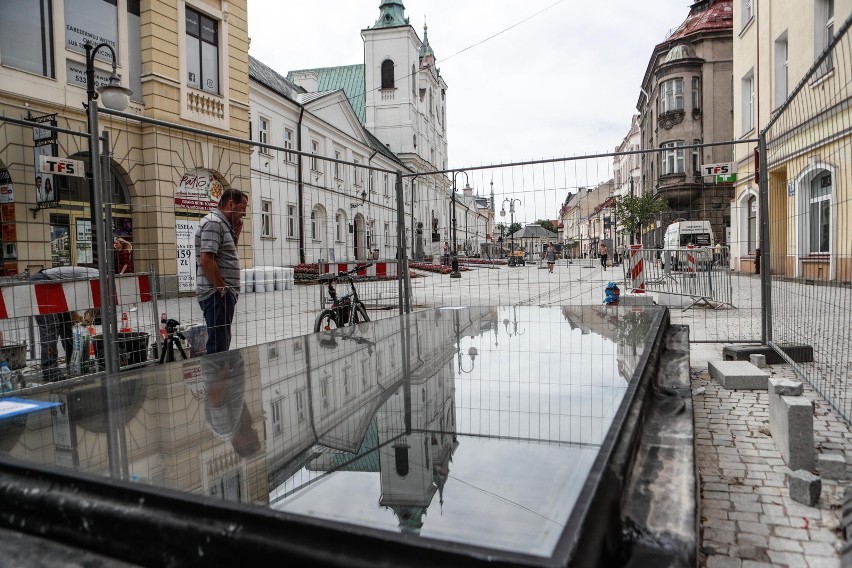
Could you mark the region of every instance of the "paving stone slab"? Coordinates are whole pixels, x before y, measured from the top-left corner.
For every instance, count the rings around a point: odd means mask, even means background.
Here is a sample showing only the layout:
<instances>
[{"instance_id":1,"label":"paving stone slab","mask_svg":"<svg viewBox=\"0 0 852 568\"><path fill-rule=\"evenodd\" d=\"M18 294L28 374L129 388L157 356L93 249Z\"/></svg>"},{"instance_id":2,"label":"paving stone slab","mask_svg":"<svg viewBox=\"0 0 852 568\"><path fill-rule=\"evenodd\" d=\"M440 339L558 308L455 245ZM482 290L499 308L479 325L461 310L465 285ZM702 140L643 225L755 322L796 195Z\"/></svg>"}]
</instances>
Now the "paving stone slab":
<instances>
[{"instance_id":1,"label":"paving stone slab","mask_svg":"<svg viewBox=\"0 0 852 568\"><path fill-rule=\"evenodd\" d=\"M767 389L769 374L746 361L710 361L708 364L711 377L724 388L730 390L752 390L756 389L763 390Z\"/></svg>"}]
</instances>

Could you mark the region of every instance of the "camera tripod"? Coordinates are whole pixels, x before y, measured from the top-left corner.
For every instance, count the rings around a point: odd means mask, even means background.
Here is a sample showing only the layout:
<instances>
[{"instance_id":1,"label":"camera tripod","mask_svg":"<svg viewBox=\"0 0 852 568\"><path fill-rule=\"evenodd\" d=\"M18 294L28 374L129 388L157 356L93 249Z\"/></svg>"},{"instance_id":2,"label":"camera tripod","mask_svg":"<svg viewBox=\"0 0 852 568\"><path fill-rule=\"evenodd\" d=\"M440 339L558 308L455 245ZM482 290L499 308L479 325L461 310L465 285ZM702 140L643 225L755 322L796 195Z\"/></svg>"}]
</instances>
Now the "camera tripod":
<instances>
[{"instance_id":1,"label":"camera tripod","mask_svg":"<svg viewBox=\"0 0 852 568\"><path fill-rule=\"evenodd\" d=\"M173 362L176 360L174 354L174 347L177 347L183 360L188 358L183 348L182 342L186 339L184 335L178 328L181 324L177 320L171 319L160 322L165 324L167 333L165 337L159 359L159 364L166 362Z\"/></svg>"}]
</instances>

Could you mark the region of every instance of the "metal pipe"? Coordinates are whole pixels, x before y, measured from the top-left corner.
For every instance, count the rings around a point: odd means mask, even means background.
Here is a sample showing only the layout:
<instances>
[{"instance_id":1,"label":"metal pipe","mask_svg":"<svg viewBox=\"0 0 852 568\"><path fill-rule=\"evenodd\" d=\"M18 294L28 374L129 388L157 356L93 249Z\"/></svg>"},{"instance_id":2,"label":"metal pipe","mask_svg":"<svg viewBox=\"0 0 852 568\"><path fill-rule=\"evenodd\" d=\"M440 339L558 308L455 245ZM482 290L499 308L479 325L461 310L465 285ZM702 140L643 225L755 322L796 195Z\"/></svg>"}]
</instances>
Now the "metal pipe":
<instances>
[{"instance_id":1,"label":"metal pipe","mask_svg":"<svg viewBox=\"0 0 852 568\"><path fill-rule=\"evenodd\" d=\"M759 260L761 264L761 285L762 343L766 345L773 340L772 333L772 319L771 282L770 273L771 269L769 231L769 205L767 159L767 149L765 132L761 132L759 138L758 153L759 173L760 233L761 252Z\"/></svg>"}]
</instances>

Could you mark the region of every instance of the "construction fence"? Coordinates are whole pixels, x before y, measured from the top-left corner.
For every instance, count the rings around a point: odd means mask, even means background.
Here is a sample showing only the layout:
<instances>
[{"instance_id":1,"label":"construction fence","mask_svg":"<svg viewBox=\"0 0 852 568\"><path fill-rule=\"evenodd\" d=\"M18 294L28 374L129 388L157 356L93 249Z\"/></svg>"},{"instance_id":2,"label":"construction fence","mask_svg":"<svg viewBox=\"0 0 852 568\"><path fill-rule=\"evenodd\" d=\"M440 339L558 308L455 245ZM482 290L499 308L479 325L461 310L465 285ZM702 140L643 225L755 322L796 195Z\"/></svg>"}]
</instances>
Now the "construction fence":
<instances>
[{"instance_id":1,"label":"construction fence","mask_svg":"<svg viewBox=\"0 0 852 568\"><path fill-rule=\"evenodd\" d=\"M848 421L852 421L852 393L850 389L850 353L852 349L852 287L852 113L852 45L850 35L851 16L839 27L833 40L760 134L761 172L759 183L761 238L765 268L763 273L765 332L767 341L783 356L782 346L803 345L812 348L813 356L791 362L799 373Z\"/></svg>"}]
</instances>

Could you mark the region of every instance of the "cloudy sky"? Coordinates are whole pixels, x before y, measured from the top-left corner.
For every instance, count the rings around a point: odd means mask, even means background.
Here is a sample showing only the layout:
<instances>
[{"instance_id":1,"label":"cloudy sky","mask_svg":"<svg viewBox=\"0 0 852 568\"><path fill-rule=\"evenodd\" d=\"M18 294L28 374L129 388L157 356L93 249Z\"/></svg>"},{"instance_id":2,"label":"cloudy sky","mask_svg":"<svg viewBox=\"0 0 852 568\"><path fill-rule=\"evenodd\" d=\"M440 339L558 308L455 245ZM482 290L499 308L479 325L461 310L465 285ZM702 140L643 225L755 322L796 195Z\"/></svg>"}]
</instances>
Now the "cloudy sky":
<instances>
[{"instance_id":1,"label":"cloudy sky","mask_svg":"<svg viewBox=\"0 0 852 568\"><path fill-rule=\"evenodd\" d=\"M612 151L627 133L639 94L640 84L654 46L685 20L691 0L611 0L607 2L583 2L579 0L403 0L406 15L422 40L424 20L440 72L448 85L447 113L450 168L579 155ZM363 63L363 44L359 30L372 26L378 17L380 0L337 0L313 1L248 0L250 54L282 74L295 69Z\"/></svg>"}]
</instances>

